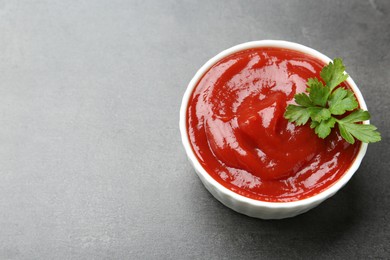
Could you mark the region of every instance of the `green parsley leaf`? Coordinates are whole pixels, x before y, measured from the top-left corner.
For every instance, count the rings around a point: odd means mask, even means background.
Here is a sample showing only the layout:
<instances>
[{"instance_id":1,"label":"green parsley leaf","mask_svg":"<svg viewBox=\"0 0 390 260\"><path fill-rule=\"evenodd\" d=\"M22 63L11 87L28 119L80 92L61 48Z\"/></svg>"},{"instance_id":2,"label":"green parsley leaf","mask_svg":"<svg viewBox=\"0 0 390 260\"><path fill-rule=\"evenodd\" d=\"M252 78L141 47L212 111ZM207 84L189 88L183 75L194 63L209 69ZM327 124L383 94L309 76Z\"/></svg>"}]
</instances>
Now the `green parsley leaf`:
<instances>
[{"instance_id":1,"label":"green parsley leaf","mask_svg":"<svg viewBox=\"0 0 390 260\"><path fill-rule=\"evenodd\" d=\"M336 123L338 124L338 128L341 135L346 141L352 144L355 142L355 138L363 142L377 142L381 140L381 136L376 127L372 125L360 123L370 119L370 113L361 109L357 109L359 105L353 92L341 87L335 88L341 83L349 77L345 72L345 68L341 59L336 58L321 70L320 75L325 85L318 78L309 78L307 82L307 93L299 93L294 96L297 105L288 105L284 117L290 121L298 125L305 125L310 120L310 126L320 138L324 139L330 134ZM347 116L340 117L348 111L354 111ZM337 118L331 115L339 116Z\"/></svg>"},{"instance_id":2,"label":"green parsley leaf","mask_svg":"<svg viewBox=\"0 0 390 260\"><path fill-rule=\"evenodd\" d=\"M330 95L328 103L329 103L329 109L332 115L341 115L345 113L347 111L351 111L357 108L358 107L358 103L352 91L344 89L345 88L338 88Z\"/></svg>"},{"instance_id":3,"label":"green parsley leaf","mask_svg":"<svg viewBox=\"0 0 390 260\"><path fill-rule=\"evenodd\" d=\"M355 139L354 138L345 127L344 124L342 124L338 123L338 127L341 135L347 142L353 144L355 143Z\"/></svg>"},{"instance_id":4,"label":"green parsley leaf","mask_svg":"<svg viewBox=\"0 0 390 260\"><path fill-rule=\"evenodd\" d=\"M322 82L318 82L320 81L316 78L308 78L307 83L306 81L306 85L309 87L305 90L310 93L310 87L314 85L321 84L323 85Z\"/></svg>"},{"instance_id":5,"label":"green parsley leaf","mask_svg":"<svg viewBox=\"0 0 390 260\"><path fill-rule=\"evenodd\" d=\"M315 132L319 137L323 139L327 137L330 134L331 130L334 126L336 122L336 119L333 117L332 117L327 120L324 120L315 127Z\"/></svg>"},{"instance_id":6,"label":"green parsley leaf","mask_svg":"<svg viewBox=\"0 0 390 260\"><path fill-rule=\"evenodd\" d=\"M342 59L338 58L333 59L333 63L331 62L326 66L323 68L320 74L321 77L329 88L332 90L337 86L348 78L348 75L344 73L345 69L345 67L343 64Z\"/></svg>"},{"instance_id":7,"label":"green parsley leaf","mask_svg":"<svg viewBox=\"0 0 390 260\"><path fill-rule=\"evenodd\" d=\"M356 123L365 121L370 119L370 115L368 111L366 111L359 109L349 115L339 120L337 120L339 129L342 136L346 141L352 144L355 142L354 137L359 140L366 143L373 142L377 142L381 140L381 136L376 127L372 125L368 124L356 124Z\"/></svg>"},{"instance_id":8,"label":"green parsley leaf","mask_svg":"<svg viewBox=\"0 0 390 260\"><path fill-rule=\"evenodd\" d=\"M295 100L295 102L299 105L303 106L304 107L310 107L314 105L308 95L304 93L299 93L294 96Z\"/></svg>"},{"instance_id":9,"label":"green parsley leaf","mask_svg":"<svg viewBox=\"0 0 390 260\"><path fill-rule=\"evenodd\" d=\"M287 119L291 122L295 122L297 126L306 124L310 117L310 112L304 107L293 105L288 105L285 113L284 116Z\"/></svg>"},{"instance_id":10,"label":"green parsley leaf","mask_svg":"<svg viewBox=\"0 0 390 260\"><path fill-rule=\"evenodd\" d=\"M326 105L327 100L330 93L330 88L326 86L324 86L322 82L321 82L317 79L309 79L307 83L309 87L310 91L309 96L314 105L317 105L323 107Z\"/></svg>"},{"instance_id":11,"label":"green parsley leaf","mask_svg":"<svg viewBox=\"0 0 390 260\"><path fill-rule=\"evenodd\" d=\"M358 109L349 115L345 117L338 121L341 121L345 123L353 123L365 121L370 119L371 116L370 115L368 111L365 111L361 109Z\"/></svg>"},{"instance_id":12,"label":"green parsley leaf","mask_svg":"<svg viewBox=\"0 0 390 260\"><path fill-rule=\"evenodd\" d=\"M317 127L320 123L316 121L311 121L310 126L311 129L313 129Z\"/></svg>"},{"instance_id":13,"label":"green parsley leaf","mask_svg":"<svg viewBox=\"0 0 390 260\"><path fill-rule=\"evenodd\" d=\"M368 143L377 142L381 140L381 136L377 129L374 125L368 124L362 124L348 123L340 121L338 122L339 130L340 128L349 133L348 137L346 138L342 135L344 139L352 144L355 142L351 142L349 135L353 136L357 139L363 142ZM340 132L341 134L341 129Z\"/></svg>"},{"instance_id":14,"label":"green parsley leaf","mask_svg":"<svg viewBox=\"0 0 390 260\"><path fill-rule=\"evenodd\" d=\"M320 122L324 120L328 120L331 116L330 110L326 108L316 107L309 107L307 109L310 114L310 118L314 121Z\"/></svg>"}]
</instances>

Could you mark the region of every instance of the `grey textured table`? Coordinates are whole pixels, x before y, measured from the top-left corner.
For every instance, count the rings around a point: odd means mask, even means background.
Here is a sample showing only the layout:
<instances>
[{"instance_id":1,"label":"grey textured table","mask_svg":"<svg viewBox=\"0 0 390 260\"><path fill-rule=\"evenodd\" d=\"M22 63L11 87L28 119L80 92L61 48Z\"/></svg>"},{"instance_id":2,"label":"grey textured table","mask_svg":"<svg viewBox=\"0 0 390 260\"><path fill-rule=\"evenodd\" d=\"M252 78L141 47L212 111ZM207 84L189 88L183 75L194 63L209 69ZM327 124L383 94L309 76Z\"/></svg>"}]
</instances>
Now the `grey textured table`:
<instances>
[{"instance_id":1,"label":"grey textured table","mask_svg":"<svg viewBox=\"0 0 390 260\"><path fill-rule=\"evenodd\" d=\"M390 91L390 0L354 1L158 1L0 1L0 259L241 259L258 257L263 259L334 258L345 259L390 258L390 154L389 150L390 132L389 117ZM310 212L294 218L278 221L263 221L238 214L220 204L204 188L188 162L181 144L178 126L180 101L188 83L198 68L208 59L224 49L243 42L260 39L284 39L308 45L332 57L343 56L349 72L359 86L374 117L372 121L382 131L383 141L370 147L361 167L348 185L335 196Z\"/></svg>"}]
</instances>

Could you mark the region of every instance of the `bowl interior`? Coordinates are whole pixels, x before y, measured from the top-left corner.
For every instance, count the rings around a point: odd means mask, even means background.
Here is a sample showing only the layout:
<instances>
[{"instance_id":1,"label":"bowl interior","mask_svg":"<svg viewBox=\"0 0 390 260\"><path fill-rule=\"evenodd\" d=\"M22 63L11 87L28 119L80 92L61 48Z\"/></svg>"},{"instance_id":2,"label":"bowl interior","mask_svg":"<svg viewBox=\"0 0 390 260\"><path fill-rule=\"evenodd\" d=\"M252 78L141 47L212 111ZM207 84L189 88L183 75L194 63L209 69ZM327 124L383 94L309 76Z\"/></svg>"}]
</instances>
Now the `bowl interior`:
<instances>
[{"instance_id":1,"label":"bowl interior","mask_svg":"<svg viewBox=\"0 0 390 260\"><path fill-rule=\"evenodd\" d=\"M270 47L288 49L300 52L314 57L328 64L332 60L323 54L313 49L297 43L277 40L263 40L261 41L256 41L240 44L223 51L212 58L200 68L190 82L183 97L180 112L180 128L182 141L188 157L194 166L198 174L202 175L203 178L225 195L232 197L239 201L259 206L264 206L272 208L282 208L302 206L324 200L335 193L347 183L359 167L367 149L367 143L361 143L359 151L350 167L341 178L340 178L329 187L323 191L311 197L297 201L287 202L269 202L252 199L238 194L228 189L211 177L198 161L193 151L188 137L186 123L187 119L186 114L188 103L192 93L198 82L205 73L216 63L223 58L240 51L248 49L263 47ZM347 82L354 92L361 108L367 111L367 106L359 89L351 77L348 77ZM369 123L367 120L365 123Z\"/></svg>"}]
</instances>

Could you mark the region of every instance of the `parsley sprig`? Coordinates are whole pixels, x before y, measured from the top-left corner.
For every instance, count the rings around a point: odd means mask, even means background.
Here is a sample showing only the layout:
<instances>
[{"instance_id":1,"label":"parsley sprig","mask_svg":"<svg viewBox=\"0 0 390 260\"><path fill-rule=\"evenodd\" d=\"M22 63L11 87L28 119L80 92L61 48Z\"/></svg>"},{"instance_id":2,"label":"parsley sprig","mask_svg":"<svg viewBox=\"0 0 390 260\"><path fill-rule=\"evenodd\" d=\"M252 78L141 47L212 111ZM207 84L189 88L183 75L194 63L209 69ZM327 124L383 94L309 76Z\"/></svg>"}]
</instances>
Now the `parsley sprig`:
<instances>
[{"instance_id":1,"label":"parsley sprig","mask_svg":"<svg viewBox=\"0 0 390 260\"><path fill-rule=\"evenodd\" d=\"M352 144L355 142L355 138L366 143L381 141L381 136L374 125L361 123L371 118L369 112L358 108L359 105L354 94L351 90L340 87L336 87L349 77L345 72L345 66L340 58L336 58L326 66L322 70L320 74L322 81L316 78L309 78L307 82L307 93L299 93L294 96L297 105L288 105L284 117L297 125L304 125L311 119L310 126L320 138L324 139L330 134L332 129L337 124L341 135L346 141ZM353 111L348 116L340 117L348 111Z\"/></svg>"}]
</instances>

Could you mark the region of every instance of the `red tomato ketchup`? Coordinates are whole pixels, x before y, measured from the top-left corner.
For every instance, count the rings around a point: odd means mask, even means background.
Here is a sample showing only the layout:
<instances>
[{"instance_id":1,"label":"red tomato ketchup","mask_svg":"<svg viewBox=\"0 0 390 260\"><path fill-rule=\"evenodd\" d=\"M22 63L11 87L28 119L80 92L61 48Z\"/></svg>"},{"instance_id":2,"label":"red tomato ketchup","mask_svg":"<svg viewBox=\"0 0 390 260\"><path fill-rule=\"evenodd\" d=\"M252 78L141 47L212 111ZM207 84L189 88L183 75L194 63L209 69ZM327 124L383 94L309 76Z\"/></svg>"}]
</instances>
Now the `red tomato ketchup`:
<instances>
[{"instance_id":1,"label":"red tomato ketchup","mask_svg":"<svg viewBox=\"0 0 390 260\"><path fill-rule=\"evenodd\" d=\"M294 94L305 91L307 78L318 77L325 63L311 56L292 50L276 48L257 48L238 52L222 59L208 70L196 85L190 98L187 110L187 131L191 146L197 158L203 167L214 179L227 188L246 197L258 200L274 202L285 202L305 199L321 192L337 181L352 164L360 147L361 141L352 145L343 140L336 127L326 139L320 139L308 125L297 126L283 118L286 106L294 102ZM342 87L351 88L343 82Z\"/></svg>"}]
</instances>

